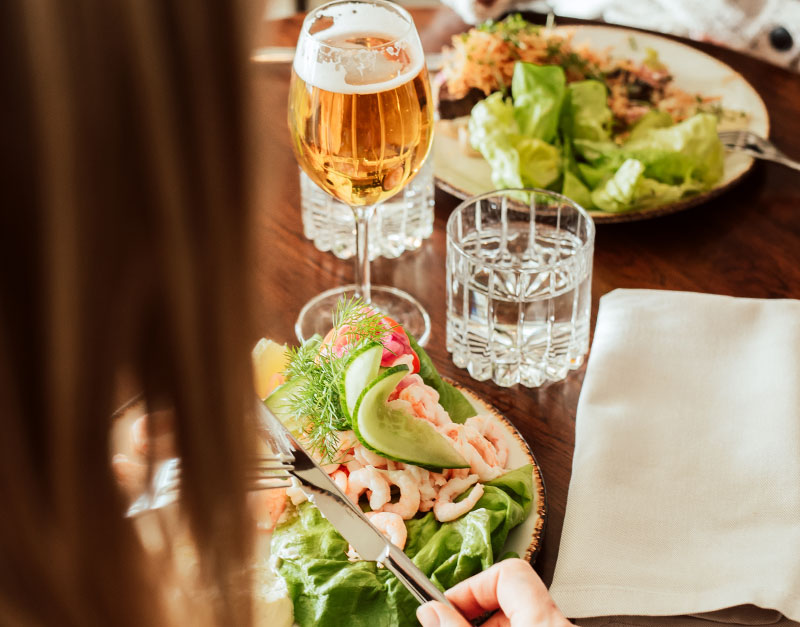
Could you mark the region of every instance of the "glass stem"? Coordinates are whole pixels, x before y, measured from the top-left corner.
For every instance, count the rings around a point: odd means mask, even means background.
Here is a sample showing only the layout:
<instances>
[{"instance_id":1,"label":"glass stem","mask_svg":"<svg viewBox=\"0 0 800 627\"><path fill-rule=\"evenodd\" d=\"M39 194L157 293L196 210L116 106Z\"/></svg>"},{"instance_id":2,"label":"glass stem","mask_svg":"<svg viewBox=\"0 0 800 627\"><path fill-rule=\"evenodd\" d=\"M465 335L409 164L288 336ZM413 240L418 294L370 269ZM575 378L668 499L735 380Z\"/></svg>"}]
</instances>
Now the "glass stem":
<instances>
[{"instance_id":1,"label":"glass stem","mask_svg":"<svg viewBox=\"0 0 800 627\"><path fill-rule=\"evenodd\" d=\"M355 272L356 296L361 298L366 303L371 303L370 259L369 258L369 237L368 233L369 221L375 210L375 205L369 205L371 206L353 207L356 225L356 265Z\"/></svg>"}]
</instances>

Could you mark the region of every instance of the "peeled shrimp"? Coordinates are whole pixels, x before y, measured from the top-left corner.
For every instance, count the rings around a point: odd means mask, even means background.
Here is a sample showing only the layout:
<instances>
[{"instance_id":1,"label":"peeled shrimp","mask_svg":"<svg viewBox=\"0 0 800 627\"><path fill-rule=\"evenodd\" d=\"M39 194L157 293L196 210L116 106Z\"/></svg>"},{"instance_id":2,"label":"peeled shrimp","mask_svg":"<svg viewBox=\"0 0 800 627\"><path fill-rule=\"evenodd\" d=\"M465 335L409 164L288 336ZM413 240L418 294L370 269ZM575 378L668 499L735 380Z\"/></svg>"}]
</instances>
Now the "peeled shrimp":
<instances>
[{"instance_id":1,"label":"peeled shrimp","mask_svg":"<svg viewBox=\"0 0 800 627\"><path fill-rule=\"evenodd\" d=\"M394 513L384 512L369 512L364 514L376 528L393 544L402 550L404 548L407 538L407 530L402 518L398 515ZM353 547L349 545L347 553L348 558L352 561L361 559Z\"/></svg>"},{"instance_id":2,"label":"peeled shrimp","mask_svg":"<svg viewBox=\"0 0 800 627\"><path fill-rule=\"evenodd\" d=\"M479 480L477 475L471 475L465 479L459 478L451 479L440 491L433 509L435 518L441 522L451 521L470 511L481 497L484 491L482 483L475 483ZM475 485L470 494L460 502L453 502L453 498L462 493L473 484Z\"/></svg>"},{"instance_id":3,"label":"peeled shrimp","mask_svg":"<svg viewBox=\"0 0 800 627\"><path fill-rule=\"evenodd\" d=\"M411 518L419 511L420 503L420 492L417 481L410 475L403 471L382 471L387 478L389 483L397 486L400 490L400 500L396 503L387 503L382 506L381 511L395 513L407 520Z\"/></svg>"},{"instance_id":4,"label":"peeled shrimp","mask_svg":"<svg viewBox=\"0 0 800 627\"><path fill-rule=\"evenodd\" d=\"M486 462L473 445L466 441L459 439L455 443L456 448L470 465L470 470L477 475L481 481L490 481L498 477L503 473L503 469L498 466L492 466Z\"/></svg>"},{"instance_id":5,"label":"peeled shrimp","mask_svg":"<svg viewBox=\"0 0 800 627\"><path fill-rule=\"evenodd\" d=\"M476 444L486 453L491 447L490 443L474 429L456 424L452 424L438 430L444 435L452 440L454 446L470 466L471 473L478 475L481 481L490 481L504 473L495 454L489 455L489 462L472 443Z\"/></svg>"},{"instance_id":6,"label":"peeled shrimp","mask_svg":"<svg viewBox=\"0 0 800 627\"><path fill-rule=\"evenodd\" d=\"M249 492L247 496L250 510L260 531L272 531L275 527L280 517L285 509L287 500L286 489L277 489L273 490L264 490Z\"/></svg>"},{"instance_id":7,"label":"peeled shrimp","mask_svg":"<svg viewBox=\"0 0 800 627\"><path fill-rule=\"evenodd\" d=\"M492 421L487 415L478 415L468 419L465 424L479 431L492 445L495 449L496 455L499 465L505 468L507 464L509 455L509 449L502 430L496 422Z\"/></svg>"},{"instance_id":8,"label":"peeled shrimp","mask_svg":"<svg viewBox=\"0 0 800 627\"><path fill-rule=\"evenodd\" d=\"M349 461L344 464L350 474L365 467L365 465L358 461L354 459Z\"/></svg>"},{"instance_id":9,"label":"peeled shrimp","mask_svg":"<svg viewBox=\"0 0 800 627\"><path fill-rule=\"evenodd\" d=\"M466 424L463 427L463 434L469 444L471 444L480 455L483 460L490 466L495 467L500 465L497 457L495 448L479 431Z\"/></svg>"},{"instance_id":10,"label":"peeled shrimp","mask_svg":"<svg viewBox=\"0 0 800 627\"><path fill-rule=\"evenodd\" d=\"M402 550L404 548L407 538L407 529L401 516L395 513L387 512L368 512L365 515L376 528L380 531L396 546Z\"/></svg>"},{"instance_id":11,"label":"peeled shrimp","mask_svg":"<svg viewBox=\"0 0 800 627\"><path fill-rule=\"evenodd\" d=\"M444 426L452 423L452 421L447 413L438 402L440 398L437 391L423 383L418 384L414 383L400 391L398 396L398 400L405 401L410 404L411 410L414 416L424 419L438 426Z\"/></svg>"},{"instance_id":12,"label":"peeled shrimp","mask_svg":"<svg viewBox=\"0 0 800 627\"><path fill-rule=\"evenodd\" d=\"M377 468L385 468L387 464L387 460L379 455L369 450L361 444L357 444L353 449L355 460L366 466L373 466Z\"/></svg>"},{"instance_id":13,"label":"peeled shrimp","mask_svg":"<svg viewBox=\"0 0 800 627\"><path fill-rule=\"evenodd\" d=\"M389 502L391 497L389 484L384 476L376 469L371 465L350 474L347 480L346 494L353 502L357 504L360 497L365 491L369 491L369 501L370 507L374 510L378 510Z\"/></svg>"},{"instance_id":14,"label":"peeled shrimp","mask_svg":"<svg viewBox=\"0 0 800 627\"><path fill-rule=\"evenodd\" d=\"M331 478L338 488L344 493L346 493L348 488L348 474L341 470L338 470L332 474Z\"/></svg>"},{"instance_id":15,"label":"peeled shrimp","mask_svg":"<svg viewBox=\"0 0 800 627\"><path fill-rule=\"evenodd\" d=\"M397 464L403 466L404 470L416 480L420 495L420 500L419 511L426 512L432 510L437 494L437 490L431 472L425 469L416 466Z\"/></svg>"},{"instance_id":16,"label":"peeled shrimp","mask_svg":"<svg viewBox=\"0 0 800 627\"><path fill-rule=\"evenodd\" d=\"M338 433L339 441L338 450L343 454L354 446L358 444L358 440L353 430L349 430Z\"/></svg>"}]
</instances>

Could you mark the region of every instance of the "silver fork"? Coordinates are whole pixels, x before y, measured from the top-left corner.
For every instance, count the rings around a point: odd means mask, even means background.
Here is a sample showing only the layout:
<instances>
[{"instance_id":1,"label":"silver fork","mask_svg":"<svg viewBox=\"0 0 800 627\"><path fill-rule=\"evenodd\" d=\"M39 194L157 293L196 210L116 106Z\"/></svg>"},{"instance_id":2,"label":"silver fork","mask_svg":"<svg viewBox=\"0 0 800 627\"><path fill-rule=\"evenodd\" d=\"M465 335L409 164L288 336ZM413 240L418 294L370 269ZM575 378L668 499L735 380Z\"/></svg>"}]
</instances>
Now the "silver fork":
<instances>
[{"instance_id":1,"label":"silver fork","mask_svg":"<svg viewBox=\"0 0 800 627\"><path fill-rule=\"evenodd\" d=\"M719 132L719 137L721 141L726 148L744 153L756 158L767 160L782 164L795 170L800 171L800 162L791 159L777 148L769 141L748 130L729 130Z\"/></svg>"},{"instance_id":2,"label":"silver fork","mask_svg":"<svg viewBox=\"0 0 800 627\"><path fill-rule=\"evenodd\" d=\"M165 507L176 502L179 496L181 471L179 458L172 458L163 462L155 472L150 485L141 496L136 499L126 512L126 517L135 517L145 513ZM256 491L291 487L291 458L287 460L285 455L260 456L255 458L246 475L246 486L249 491Z\"/></svg>"},{"instance_id":3,"label":"silver fork","mask_svg":"<svg viewBox=\"0 0 800 627\"><path fill-rule=\"evenodd\" d=\"M254 491L290 487L294 458L289 440L283 432L265 428L265 421L262 419L255 422L262 438L272 450L271 454L259 455L254 458L246 476L248 490ZM166 506L176 502L179 496L180 480L180 458L171 458L162 463L155 472L148 488L129 508L126 513L126 517L134 517ZM263 413L268 411L259 400L256 404L256 412Z\"/></svg>"}]
</instances>

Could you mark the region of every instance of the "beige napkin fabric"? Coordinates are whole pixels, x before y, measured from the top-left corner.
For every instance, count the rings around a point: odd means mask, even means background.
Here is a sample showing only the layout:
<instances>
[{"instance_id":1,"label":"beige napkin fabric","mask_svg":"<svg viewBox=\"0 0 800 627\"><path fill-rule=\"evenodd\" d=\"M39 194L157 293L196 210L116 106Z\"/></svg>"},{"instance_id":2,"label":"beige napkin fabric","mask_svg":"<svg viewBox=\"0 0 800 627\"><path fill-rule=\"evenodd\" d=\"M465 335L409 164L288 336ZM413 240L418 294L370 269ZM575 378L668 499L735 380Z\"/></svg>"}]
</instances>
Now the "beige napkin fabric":
<instances>
[{"instance_id":1,"label":"beige napkin fabric","mask_svg":"<svg viewBox=\"0 0 800 627\"><path fill-rule=\"evenodd\" d=\"M558 559L550 592L561 610L570 618L607 617L597 621L576 621L582 625L690 625L697 621L748 624L791 624L779 615L800 622L800 301L740 299L713 295L647 290L617 290L601 298L595 335L577 411L575 454ZM690 619L685 617L749 604L776 612L761 612L752 622L749 611L734 610ZM655 617L684 617L676 622L659 622Z\"/></svg>"}]
</instances>

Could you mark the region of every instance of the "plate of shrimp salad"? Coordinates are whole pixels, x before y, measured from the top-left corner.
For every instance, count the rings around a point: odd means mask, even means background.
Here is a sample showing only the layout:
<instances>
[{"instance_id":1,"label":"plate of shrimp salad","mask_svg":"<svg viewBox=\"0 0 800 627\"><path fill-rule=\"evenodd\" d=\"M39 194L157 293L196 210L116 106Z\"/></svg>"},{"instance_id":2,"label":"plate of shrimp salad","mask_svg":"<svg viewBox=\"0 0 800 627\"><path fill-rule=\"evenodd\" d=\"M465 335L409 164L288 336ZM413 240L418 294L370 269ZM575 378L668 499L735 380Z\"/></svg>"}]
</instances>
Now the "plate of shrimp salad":
<instances>
[{"instance_id":1,"label":"plate of shrimp salad","mask_svg":"<svg viewBox=\"0 0 800 627\"><path fill-rule=\"evenodd\" d=\"M280 375L261 373L278 386L266 400L324 468L344 494L363 509L371 522L399 547L443 590L505 558L516 555L531 560L539 546L545 518L544 489L540 471L529 447L510 422L475 395L440 377L426 353L397 323L357 301L340 303L331 332L287 351ZM298 488L288 488L280 503L271 495L271 519L277 521L272 531L269 550L272 566L282 579L294 610L294 622L299 625L341 625L344 616L352 626L415 625L417 602L391 573L373 562L363 561ZM375 345L376 381L387 373L400 372L377 408L347 407L345 388L339 385L359 354ZM375 411L393 421L388 443L364 425ZM404 449L405 432L417 439ZM403 457L404 450L409 450L416 464ZM445 467L454 460L459 460L458 467ZM443 446L453 449L442 456Z\"/></svg>"}]
</instances>

